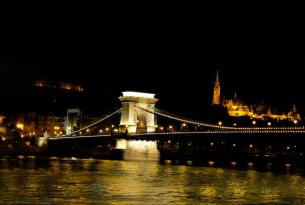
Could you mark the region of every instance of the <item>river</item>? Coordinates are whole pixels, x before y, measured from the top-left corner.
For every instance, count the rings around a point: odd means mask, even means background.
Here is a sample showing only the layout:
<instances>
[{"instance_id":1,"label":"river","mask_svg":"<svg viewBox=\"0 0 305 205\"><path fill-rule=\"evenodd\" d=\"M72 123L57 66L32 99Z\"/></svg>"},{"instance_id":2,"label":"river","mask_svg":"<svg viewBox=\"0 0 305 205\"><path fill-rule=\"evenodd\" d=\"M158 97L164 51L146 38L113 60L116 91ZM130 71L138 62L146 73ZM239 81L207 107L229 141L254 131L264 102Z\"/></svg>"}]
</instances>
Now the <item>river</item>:
<instances>
[{"instance_id":1,"label":"river","mask_svg":"<svg viewBox=\"0 0 305 205\"><path fill-rule=\"evenodd\" d=\"M26 157L15 158L1 157L0 162L0 204L7 204L284 204L305 204L305 181L303 169L293 169L293 167L287 167L280 172L275 172L271 170L260 171L254 168L240 169L232 167L222 168L203 166L170 165L151 160L108 160L61 158L40 158Z\"/></svg>"}]
</instances>

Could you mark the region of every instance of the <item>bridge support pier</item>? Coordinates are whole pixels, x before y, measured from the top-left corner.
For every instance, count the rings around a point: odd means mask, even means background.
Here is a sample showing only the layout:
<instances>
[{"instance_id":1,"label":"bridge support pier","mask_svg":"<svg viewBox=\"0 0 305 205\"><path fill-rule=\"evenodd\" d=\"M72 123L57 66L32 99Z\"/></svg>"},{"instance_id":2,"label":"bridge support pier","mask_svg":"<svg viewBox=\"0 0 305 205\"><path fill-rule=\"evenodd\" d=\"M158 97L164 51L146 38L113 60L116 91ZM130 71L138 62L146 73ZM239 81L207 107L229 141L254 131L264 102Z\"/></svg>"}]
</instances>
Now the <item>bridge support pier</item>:
<instances>
[{"instance_id":1,"label":"bridge support pier","mask_svg":"<svg viewBox=\"0 0 305 205\"><path fill-rule=\"evenodd\" d=\"M136 161L159 161L160 159L160 153L157 147L157 141L137 140L133 140L117 139L116 149L120 149L124 151L123 159L125 160Z\"/></svg>"}]
</instances>

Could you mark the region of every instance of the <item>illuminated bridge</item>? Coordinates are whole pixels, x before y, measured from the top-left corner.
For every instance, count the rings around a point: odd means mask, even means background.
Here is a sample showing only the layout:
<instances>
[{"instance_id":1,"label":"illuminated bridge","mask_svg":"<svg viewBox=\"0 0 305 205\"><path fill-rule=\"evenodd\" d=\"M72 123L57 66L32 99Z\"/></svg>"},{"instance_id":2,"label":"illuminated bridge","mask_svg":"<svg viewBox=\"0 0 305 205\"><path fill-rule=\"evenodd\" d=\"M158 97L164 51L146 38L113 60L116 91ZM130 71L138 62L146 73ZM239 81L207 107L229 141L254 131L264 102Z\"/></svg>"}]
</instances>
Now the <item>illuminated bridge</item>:
<instances>
[{"instance_id":1,"label":"illuminated bridge","mask_svg":"<svg viewBox=\"0 0 305 205\"><path fill-rule=\"evenodd\" d=\"M90 143L102 147L112 147L115 149L129 149L135 141L141 141L142 144L134 143L141 149L149 145L148 149L152 148L157 149L162 153L175 156L180 155L185 157L187 154L195 156L211 156L211 152L215 156L229 157L227 156L275 157L279 156L283 157L292 156L303 157L305 153L305 127L274 127L270 126L266 127L249 127L227 126L194 120L183 117L155 108L156 99L154 98L154 94L133 92L123 92L123 96L119 98L122 103L122 107L114 112L93 123L71 133L66 135L49 138L49 143L63 142L67 142L69 146L80 146ZM180 123L182 128L186 126L191 125L202 128L200 130L191 130L181 129L178 131L170 128L165 130L157 126L156 116ZM101 124L106 122L119 115L120 113L120 125L110 133L101 133L97 127ZM97 133L90 133L90 135L84 135L88 129L95 128Z\"/></svg>"}]
</instances>

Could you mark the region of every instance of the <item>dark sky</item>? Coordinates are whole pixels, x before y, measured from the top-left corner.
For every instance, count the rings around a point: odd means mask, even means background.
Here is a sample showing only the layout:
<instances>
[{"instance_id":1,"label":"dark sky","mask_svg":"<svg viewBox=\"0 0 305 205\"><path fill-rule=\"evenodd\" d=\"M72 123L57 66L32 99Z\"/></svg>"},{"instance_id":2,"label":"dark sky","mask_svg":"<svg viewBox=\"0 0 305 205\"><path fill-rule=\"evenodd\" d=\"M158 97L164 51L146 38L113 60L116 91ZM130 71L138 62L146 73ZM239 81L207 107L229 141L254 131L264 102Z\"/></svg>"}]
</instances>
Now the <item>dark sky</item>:
<instances>
[{"instance_id":1,"label":"dark sky","mask_svg":"<svg viewBox=\"0 0 305 205\"><path fill-rule=\"evenodd\" d=\"M32 10L18 10L1 15L0 24L0 42L1 100L14 97L17 92L22 92L22 86L34 79L39 78L72 80L81 83L96 96L102 96L104 92L119 95L121 91L129 90L155 92L160 99L160 104L167 109L178 110L189 106L193 111L211 103L212 88L216 70L220 69L222 91L225 96L231 97L236 89L239 97L251 101L263 100L282 105L298 104L301 109L305 110L304 103L305 49L304 16L296 10L290 10L284 5L278 8L274 6L266 7L246 5L242 8L231 8L216 6L211 7L194 5L189 7L171 5L163 9L155 9L145 6L141 9L107 8L84 8L80 6L76 9L67 6L57 10L48 7Z\"/></svg>"}]
</instances>

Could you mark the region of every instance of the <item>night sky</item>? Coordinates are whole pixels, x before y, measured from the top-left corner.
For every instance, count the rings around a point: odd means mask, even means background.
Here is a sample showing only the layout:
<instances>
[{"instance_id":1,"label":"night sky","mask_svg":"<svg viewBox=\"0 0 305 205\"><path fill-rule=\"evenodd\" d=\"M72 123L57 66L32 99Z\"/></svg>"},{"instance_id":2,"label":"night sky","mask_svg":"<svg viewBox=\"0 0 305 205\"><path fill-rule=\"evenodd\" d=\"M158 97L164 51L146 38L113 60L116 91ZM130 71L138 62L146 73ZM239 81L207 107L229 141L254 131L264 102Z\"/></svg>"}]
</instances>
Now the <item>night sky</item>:
<instances>
[{"instance_id":1,"label":"night sky","mask_svg":"<svg viewBox=\"0 0 305 205\"><path fill-rule=\"evenodd\" d=\"M76 10L64 8L60 10L45 9L38 12L18 11L2 14L0 21L0 43L1 101L14 100L17 95L22 95L23 87L38 78L53 80L71 80L77 83L81 83L90 94L90 100L97 104L105 101L108 95L117 96L123 91L130 90L156 93L159 100L159 107L172 111L182 111L195 112L199 109L206 109L211 103L213 82L218 68L220 72L222 94L228 98L233 96L235 89L239 97L252 103L263 100L278 106L289 107L296 103L300 111L305 112L304 84L305 80L305 37L303 16L297 12L287 11L285 6L280 8L271 7L254 9L250 7L232 10L225 7L201 8L185 8L181 5L179 9L174 8L159 10L145 8L141 10L107 9L82 10L80 7Z\"/></svg>"}]
</instances>

